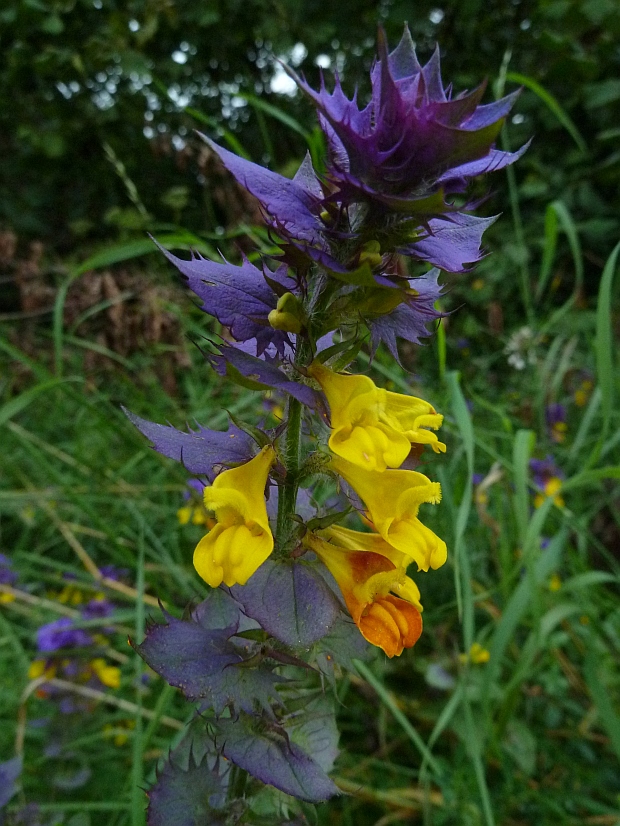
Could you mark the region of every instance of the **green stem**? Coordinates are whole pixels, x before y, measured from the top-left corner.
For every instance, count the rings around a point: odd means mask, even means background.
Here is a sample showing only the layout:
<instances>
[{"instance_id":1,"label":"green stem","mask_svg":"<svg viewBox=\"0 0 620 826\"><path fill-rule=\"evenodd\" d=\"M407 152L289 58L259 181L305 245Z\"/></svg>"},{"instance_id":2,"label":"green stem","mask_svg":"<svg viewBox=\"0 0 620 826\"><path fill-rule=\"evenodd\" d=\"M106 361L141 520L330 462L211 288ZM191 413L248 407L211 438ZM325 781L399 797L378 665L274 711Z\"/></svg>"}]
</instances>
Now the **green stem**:
<instances>
[{"instance_id":1,"label":"green stem","mask_svg":"<svg viewBox=\"0 0 620 826\"><path fill-rule=\"evenodd\" d=\"M301 438L303 415L302 403L293 398L289 399L287 414L287 422L283 462L286 472L285 479L279 490L276 536L276 546L280 551L287 549L295 524L292 518L295 513L299 481L299 476L301 461ZM300 339L295 361L296 365L304 365L310 354L309 343L304 339Z\"/></svg>"}]
</instances>

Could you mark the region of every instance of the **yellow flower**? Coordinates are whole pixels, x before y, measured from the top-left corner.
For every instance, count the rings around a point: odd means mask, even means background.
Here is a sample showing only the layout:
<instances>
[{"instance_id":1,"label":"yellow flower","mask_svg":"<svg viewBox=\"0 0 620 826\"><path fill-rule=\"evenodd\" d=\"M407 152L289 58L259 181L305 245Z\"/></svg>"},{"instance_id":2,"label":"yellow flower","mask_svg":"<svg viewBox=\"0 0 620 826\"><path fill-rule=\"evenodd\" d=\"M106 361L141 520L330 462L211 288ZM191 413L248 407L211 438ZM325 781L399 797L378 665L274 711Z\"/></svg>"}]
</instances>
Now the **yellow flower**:
<instances>
[{"instance_id":1,"label":"yellow flower","mask_svg":"<svg viewBox=\"0 0 620 826\"><path fill-rule=\"evenodd\" d=\"M563 497L558 493L562 485L562 481L559 477L551 476L545 483L542 493L537 494L534 499L534 508L540 508L547 498L552 497L554 504L558 507L564 507L564 502Z\"/></svg>"},{"instance_id":2,"label":"yellow flower","mask_svg":"<svg viewBox=\"0 0 620 826\"><path fill-rule=\"evenodd\" d=\"M198 507L187 505L177 510L177 518L180 525L186 525L190 522L195 525L203 525L208 524L208 518L202 507Z\"/></svg>"},{"instance_id":3,"label":"yellow flower","mask_svg":"<svg viewBox=\"0 0 620 826\"><path fill-rule=\"evenodd\" d=\"M272 552L274 542L268 521L264 493L269 471L275 459L275 452L271 446L267 446L247 464L222 472L212 484L204 489L204 501L206 509L215 512L216 525L199 542L194 552L193 564L200 577L212 587L217 587L223 582L228 586L245 583Z\"/></svg>"},{"instance_id":4,"label":"yellow flower","mask_svg":"<svg viewBox=\"0 0 620 826\"><path fill-rule=\"evenodd\" d=\"M574 392L574 400L577 406L582 407L586 405L589 399L594 383L590 380L587 379L582 381L581 386Z\"/></svg>"},{"instance_id":5,"label":"yellow flower","mask_svg":"<svg viewBox=\"0 0 620 826\"><path fill-rule=\"evenodd\" d=\"M55 678L56 672L56 667L54 664L46 665L46 660L37 659L30 664L28 672L28 679L33 680L43 676L49 679Z\"/></svg>"},{"instance_id":6,"label":"yellow flower","mask_svg":"<svg viewBox=\"0 0 620 826\"><path fill-rule=\"evenodd\" d=\"M461 654L459 658L464 665L468 660L474 664L484 664L490 660L490 654L489 650L485 648L478 642L474 642L470 649L469 654Z\"/></svg>"},{"instance_id":7,"label":"yellow flower","mask_svg":"<svg viewBox=\"0 0 620 826\"><path fill-rule=\"evenodd\" d=\"M557 422L552 426L551 431L551 435L554 442L561 444L566 440L566 436L568 428L568 425L564 422Z\"/></svg>"},{"instance_id":8,"label":"yellow flower","mask_svg":"<svg viewBox=\"0 0 620 826\"><path fill-rule=\"evenodd\" d=\"M0 593L0 604L8 604L16 600L15 594L8 592Z\"/></svg>"},{"instance_id":9,"label":"yellow flower","mask_svg":"<svg viewBox=\"0 0 620 826\"><path fill-rule=\"evenodd\" d=\"M339 548L308 532L303 542L316 553L336 580L352 618L367 641L383 650L389 658L401 654L404 648L414 647L422 631L421 607L417 586L405 573L404 568L395 566L387 557L370 551ZM389 592L395 591L399 597Z\"/></svg>"},{"instance_id":10,"label":"yellow flower","mask_svg":"<svg viewBox=\"0 0 620 826\"><path fill-rule=\"evenodd\" d=\"M369 377L361 375L348 375L336 373L319 363L314 363L307 372L320 383L330 405L332 433L329 442L329 447L334 453L352 463L369 470L384 471L387 467L398 468L409 455L411 444L430 444L435 452L445 452L445 446L429 428L436 429L441 426L443 419L430 404L420 399L388 391L377 387Z\"/></svg>"},{"instance_id":11,"label":"yellow flower","mask_svg":"<svg viewBox=\"0 0 620 826\"><path fill-rule=\"evenodd\" d=\"M417 519L420 503L438 503L442 497L439 483L432 482L420 472L402 470L387 470L383 472L362 470L358 467L335 456L331 462L333 469L345 479L359 495L367 508L375 529L385 541L417 564L419 570L437 569L443 565L448 557L446 543Z\"/></svg>"},{"instance_id":12,"label":"yellow flower","mask_svg":"<svg viewBox=\"0 0 620 826\"><path fill-rule=\"evenodd\" d=\"M96 675L100 681L105 686L116 689L120 687L121 681L121 673L118 667L109 665L103 657L91 660L90 665L92 670Z\"/></svg>"},{"instance_id":13,"label":"yellow flower","mask_svg":"<svg viewBox=\"0 0 620 826\"><path fill-rule=\"evenodd\" d=\"M549 581L549 591L556 592L560 590L562 586L562 581L559 575L556 573L552 575Z\"/></svg>"},{"instance_id":14,"label":"yellow flower","mask_svg":"<svg viewBox=\"0 0 620 826\"><path fill-rule=\"evenodd\" d=\"M116 724L110 723L106 723L102 729L103 735L106 738L114 737L114 744L119 747L125 744L129 738L129 734L135 727L135 720L120 720Z\"/></svg>"},{"instance_id":15,"label":"yellow flower","mask_svg":"<svg viewBox=\"0 0 620 826\"><path fill-rule=\"evenodd\" d=\"M393 547L379 534L352 530L338 525L333 525L328 528L318 531L318 535L335 545L344 549L377 553L388 558L397 567L406 568L411 562L411 556Z\"/></svg>"}]
</instances>

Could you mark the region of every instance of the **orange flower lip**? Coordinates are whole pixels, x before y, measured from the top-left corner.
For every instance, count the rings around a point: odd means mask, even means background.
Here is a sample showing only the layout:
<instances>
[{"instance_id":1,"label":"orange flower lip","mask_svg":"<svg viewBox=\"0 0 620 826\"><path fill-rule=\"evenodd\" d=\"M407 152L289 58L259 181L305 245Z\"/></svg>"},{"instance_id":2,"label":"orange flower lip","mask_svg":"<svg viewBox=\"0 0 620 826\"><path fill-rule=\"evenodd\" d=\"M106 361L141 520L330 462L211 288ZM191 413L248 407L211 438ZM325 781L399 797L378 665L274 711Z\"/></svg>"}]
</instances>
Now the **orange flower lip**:
<instances>
[{"instance_id":1,"label":"orange flower lip","mask_svg":"<svg viewBox=\"0 0 620 826\"><path fill-rule=\"evenodd\" d=\"M414 584L406 575L404 567L398 567L388 558L372 551L339 548L308 532L304 540L305 544L317 554L335 578L353 620L366 640L384 651L388 657L399 656L404 649L414 646L422 631L422 621L419 604L412 601L417 591ZM403 594L412 594L411 599L403 599L388 592L402 590Z\"/></svg>"}]
</instances>

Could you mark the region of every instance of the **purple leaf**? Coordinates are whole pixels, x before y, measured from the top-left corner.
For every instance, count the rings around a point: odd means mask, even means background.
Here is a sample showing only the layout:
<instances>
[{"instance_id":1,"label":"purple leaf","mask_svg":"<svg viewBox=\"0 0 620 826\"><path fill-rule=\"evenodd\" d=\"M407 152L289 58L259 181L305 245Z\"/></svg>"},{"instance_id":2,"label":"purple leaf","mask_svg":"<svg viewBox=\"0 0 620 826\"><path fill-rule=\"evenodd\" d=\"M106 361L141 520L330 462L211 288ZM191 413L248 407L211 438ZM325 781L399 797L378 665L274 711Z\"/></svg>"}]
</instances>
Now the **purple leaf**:
<instances>
[{"instance_id":1,"label":"purple leaf","mask_svg":"<svg viewBox=\"0 0 620 826\"><path fill-rule=\"evenodd\" d=\"M218 354L206 354L207 359L216 371L221 375L227 375L233 379L238 374L243 385L243 378L249 383L245 385L254 389L275 389L286 393L299 401L303 404L324 414L325 407L322 395L309 386L290 380L287 375L271 363L250 354L241 349L225 345L220 345Z\"/></svg>"},{"instance_id":2,"label":"purple leaf","mask_svg":"<svg viewBox=\"0 0 620 826\"><path fill-rule=\"evenodd\" d=\"M157 781L149 791L148 826L204 826L204 824L224 824L226 813L223 809L226 799L227 777L223 776L216 761L205 753L205 744L208 750L213 750L212 744L206 732L201 732L202 743L197 743L196 727L193 727L171 754L164 766L157 774Z\"/></svg>"},{"instance_id":3,"label":"purple leaf","mask_svg":"<svg viewBox=\"0 0 620 826\"><path fill-rule=\"evenodd\" d=\"M321 802L339 793L338 789L316 761L291 740L283 727L260 718L241 714L238 720L219 720L216 724L216 743L225 757L261 781L299 799L313 803Z\"/></svg>"},{"instance_id":4,"label":"purple leaf","mask_svg":"<svg viewBox=\"0 0 620 826\"><path fill-rule=\"evenodd\" d=\"M271 713L270 701L279 702L274 686L283 679L273 675L266 666L247 667L244 663L257 653L255 644L239 638L232 640L239 629L240 613L237 606L237 618L227 627L220 627L225 616L217 606L212 612L203 605L190 620L179 620L165 613L166 624L149 624L144 642L133 647L147 663L171 685L181 688L186 698L192 701L200 699L207 700L203 707L211 706L217 715L230 704L251 714L256 704ZM226 597L233 606L234 602L230 597Z\"/></svg>"},{"instance_id":5,"label":"purple leaf","mask_svg":"<svg viewBox=\"0 0 620 826\"><path fill-rule=\"evenodd\" d=\"M337 601L322 577L303 562L289 564L267 560L244 586L234 585L230 592L242 606L247 615L256 620L265 631L288 646L308 648L327 633L337 618L340 609Z\"/></svg>"},{"instance_id":6,"label":"purple leaf","mask_svg":"<svg viewBox=\"0 0 620 826\"><path fill-rule=\"evenodd\" d=\"M245 259L239 267L225 261L221 263L215 262L196 254L189 260L179 259L158 245L161 250L182 274L188 286L202 301L201 309L216 318L231 331L232 336L239 341L246 341L256 337L261 351L272 341L280 351L288 340L288 335L269 326L268 315L276 306L278 297L265 279L264 272ZM269 273L269 278L279 280L277 273ZM289 289L294 286L292 278Z\"/></svg>"},{"instance_id":7,"label":"purple leaf","mask_svg":"<svg viewBox=\"0 0 620 826\"><path fill-rule=\"evenodd\" d=\"M322 244L321 233L323 226L318 216L321 210L321 202L312 191L314 187L309 183L305 166L294 180L289 179L240 157L214 143L204 135L197 133L219 157L226 168L246 190L255 196L264 208L286 235L318 245Z\"/></svg>"},{"instance_id":8,"label":"purple leaf","mask_svg":"<svg viewBox=\"0 0 620 826\"><path fill-rule=\"evenodd\" d=\"M463 186L470 177L495 168L495 160L489 162L492 146L515 99L514 94L489 105L479 105L485 87L452 98L450 88L443 89L438 49L424 67L419 64L409 32L406 26L401 42L389 55L384 32L379 33L379 59L371 71L372 93L370 103L360 110L355 96L347 99L336 74L333 92L328 92L322 77L319 91L315 91L289 69L290 74L317 108L321 125L327 137L330 154L328 177L337 185L341 185L346 200L381 200L388 196L417 199L435 191L440 180L460 181ZM501 163L513 162L506 157Z\"/></svg>"},{"instance_id":9,"label":"purple leaf","mask_svg":"<svg viewBox=\"0 0 620 826\"><path fill-rule=\"evenodd\" d=\"M493 149L484 157L449 170L439 177L438 183L447 183L459 179L471 178L479 175L498 171L515 162L526 152L531 142L529 141L515 153Z\"/></svg>"},{"instance_id":10,"label":"purple leaf","mask_svg":"<svg viewBox=\"0 0 620 826\"><path fill-rule=\"evenodd\" d=\"M419 345L421 338L427 337L433 333L426 326L441 317L442 313L434 308L434 304L440 296L442 288L438 283L439 270L433 269L424 275L409 282L411 289L416 291L417 295L409 298L394 309L391 313L366 321L371 333L371 351L375 352L380 342L384 342L393 356L398 360L397 337Z\"/></svg>"},{"instance_id":11,"label":"purple leaf","mask_svg":"<svg viewBox=\"0 0 620 826\"><path fill-rule=\"evenodd\" d=\"M397 250L405 255L412 255L421 260L426 261L441 269L451 272L466 272L466 263L474 263L482 258L481 241L483 233L497 218L483 218L461 213L454 213L449 216L433 219L428 222L428 236L401 247Z\"/></svg>"},{"instance_id":12,"label":"purple leaf","mask_svg":"<svg viewBox=\"0 0 620 826\"><path fill-rule=\"evenodd\" d=\"M197 430L186 433L173 427L150 422L137 416L126 409L122 408L126 416L152 443L156 451L183 464L189 472L196 474L205 474L212 482L222 465L232 465L244 463L250 460L257 453L257 445L250 436L231 424L227 431L214 431L199 425Z\"/></svg>"}]
</instances>

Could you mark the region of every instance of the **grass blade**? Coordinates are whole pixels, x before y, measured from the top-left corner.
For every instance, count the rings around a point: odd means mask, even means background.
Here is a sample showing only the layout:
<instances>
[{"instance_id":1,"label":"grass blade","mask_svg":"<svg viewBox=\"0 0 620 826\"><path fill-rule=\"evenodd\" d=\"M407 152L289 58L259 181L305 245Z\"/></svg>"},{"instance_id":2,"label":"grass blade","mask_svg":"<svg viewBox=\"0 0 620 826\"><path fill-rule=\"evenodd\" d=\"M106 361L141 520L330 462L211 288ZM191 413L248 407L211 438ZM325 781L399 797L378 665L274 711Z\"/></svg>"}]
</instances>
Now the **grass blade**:
<instances>
[{"instance_id":1,"label":"grass blade","mask_svg":"<svg viewBox=\"0 0 620 826\"><path fill-rule=\"evenodd\" d=\"M464 636L465 650L468 650L473 640L474 633L473 612L473 596L469 574L469 561L465 557L465 551L463 539L470 512L472 499L474 462L474 432L471 417L459 383L459 374L451 371L447 377L447 383L451 398L453 412L462 439L467 461L467 477L462 499L458 509L455 528L454 567L458 609L464 624Z\"/></svg>"},{"instance_id":2,"label":"grass blade","mask_svg":"<svg viewBox=\"0 0 620 826\"><path fill-rule=\"evenodd\" d=\"M390 693L381 682L364 663L358 660L354 660L355 666L359 673L374 689L385 706L390 710L394 717L401 726L411 741L420 753L424 761L430 766L438 778L441 774L441 768L414 727L398 706Z\"/></svg>"},{"instance_id":3,"label":"grass blade","mask_svg":"<svg viewBox=\"0 0 620 826\"><path fill-rule=\"evenodd\" d=\"M511 81L524 86L538 96L571 136L581 151L585 153L587 150L587 144L572 120L554 96L550 93L539 83L529 76L514 72L506 72L506 81Z\"/></svg>"},{"instance_id":4,"label":"grass blade","mask_svg":"<svg viewBox=\"0 0 620 826\"><path fill-rule=\"evenodd\" d=\"M609 430L612 412L614 376L613 371L612 297L613 279L616 271L620 247L620 241L614 249L606 262L600 283L597 307L595 346L598 384L601 392L602 425L600 437L588 463L588 467L597 462Z\"/></svg>"}]
</instances>

